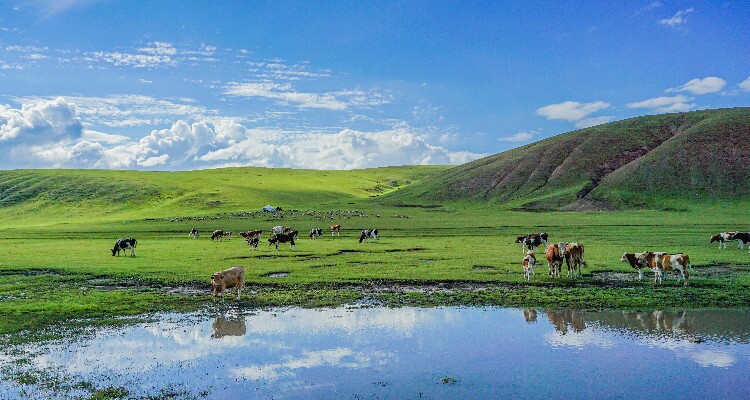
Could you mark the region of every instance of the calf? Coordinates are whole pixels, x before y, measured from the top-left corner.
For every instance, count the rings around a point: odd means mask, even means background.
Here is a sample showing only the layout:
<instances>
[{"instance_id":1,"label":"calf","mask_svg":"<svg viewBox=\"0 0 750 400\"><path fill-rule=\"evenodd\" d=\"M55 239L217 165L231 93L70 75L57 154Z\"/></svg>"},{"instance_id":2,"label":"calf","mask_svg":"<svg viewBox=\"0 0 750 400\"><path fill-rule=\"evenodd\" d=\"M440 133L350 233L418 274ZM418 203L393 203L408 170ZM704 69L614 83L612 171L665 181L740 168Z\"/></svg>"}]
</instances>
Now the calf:
<instances>
[{"instance_id":1,"label":"calf","mask_svg":"<svg viewBox=\"0 0 750 400\"><path fill-rule=\"evenodd\" d=\"M223 299L223 292L227 289L237 287L238 294L237 295L237 300L240 300L241 292L244 288L245 280L245 268L242 266L237 266L218 272L211 275L211 283L213 290L213 296L216 297L222 294L222 301Z\"/></svg>"},{"instance_id":2,"label":"calf","mask_svg":"<svg viewBox=\"0 0 750 400\"><path fill-rule=\"evenodd\" d=\"M708 243L718 242L719 244L719 249L723 248L726 249L726 242L732 240L731 238L738 232L720 232L710 238L710 242Z\"/></svg>"},{"instance_id":3,"label":"calf","mask_svg":"<svg viewBox=\"0 0 750 400\"><path fill-rule=\"evenodd\" d=\"M574 242L572 243L567 243L566 247L565 254L564 254L568 269L568 274L566 276L575 278L577 273L578 277L582 277L582 267L587 267L587 263L584 259L584 246L580 244Z\"/></svg>"},{"instance_id":4,"label":"calf","mask_svg":"<svg viewBox=\"0 0 750 400\"><path fill-rule=\"evenodd\" d=\"M547 246L548 235L545 233L538 234L531 234L517 237L515 243L522 243L522 253L525 253L527 251L533 251L537 247L543 243Z\"/></svg>"},{"instance_id":5,"label":"calf","mask_svg":"<svg viewBox=\"0 0 750 400\"><path fill-rule=\"evenodd\" d=\"M532 251L528 251L522 261L522 266L524 270L524 278L526 281L530 281L530 276L535 274L534 270L536 261L535 255Z\"/></svg>"},{"instance_id":6,"label":"calf","mask_svg":"<svg viewBox=\"0 0 750 400\"><path fill-rule=\"evenodd\" d=\"M292 250L295 245L294 239L297 237L298 231L293 231L288 233L283 233L275 235L268 240L269 246L275 244L277 251L279 243L290 243L290 250Z\"/></svg>"},{"instance_id":7,"label":"calf","mask_svg":"<svg viewBox=\"0 0 750 400\"><path fill-rule=\"evenodd\" d=\"M322 228L314 228L310 230L310 238L311 240L314 239L321 237L322 237Z\"/></svg>"},{"instance_id":8,"label":"calf","mask_svg":"<svg viewBox=\"0 0 750 400\"><path fill-rule=\"evenodd\" d=\"M642 281L643 275L643 268L646 267L645 261L638 258L635 253L624 253L620 261L623 262L627 261L631 266L638 271L639 275L639 281Z\"/></svg>"},{"instance_id":9,"label":"calf","mask_svg":"<svg viewBox=\"0 0 750 400\"><path fill-rule=\"evenodd\" d=\"M195 239L197 239L199 235L198 230L194 228L190 230L189 236L191 236Z\"/></svg>"},{"instance_id":10,"label":"calf","mask_svg":"<svg viewBox=\"0 0 750 400\"><path fill-rule=\"evenodd\" d=\"M332 234L332 238L334 236L340 236L340 232L341 226L340 224L336 224L329 227Z\"/></svg>"},{"instance_id":11,"label":"calf","mask_svg":"<svg viewBox=\"0 0 750 400\"><path fill-rule=\"evenodd\" d=\"M250 247L255 248L253 249L257 250L259 241L259 237L257 236L254 237L246 239L246 241Z\"/></svg>"},{"instance_id":12,"label":"calf","mask_svg":"<svg viewBox=\"0 0 750 400\"><path fill-rule=\"evenodd\" d=\"M126 250L129 249L131 250L131 256L135 257L134 250L136 246L136 239L132 238L119 238L116 242L112 251L112 256L119 255L120 250L124 251L126 256Z\"/></svg>"},{"instance_id":13,"label":"calf","mask_svg":"<svg viewBox=\"0 0 750 400\"><path fill-rule=\"evenodd\" d=\"M363 230L360 235L359 239L359 243L361 243L371 238L376 242L377 242L378 238L378 229L369 229L367 230Z\"/></svg>"},{"instance_id":14,"label":"calf","mask_svg":"<svg viewBox=\"0 0 750 400\"><path fill-rule=\"evenodd\" d=\"M545 250L545 257L548 261L548 265L549 275L553 277L561 277L561 268L566 249L566 243L553 243L555 244L548 245Z\"/></svg>"},{"instance_id":15,"label":"calf","mask_svg":"<svg viewBox=\"0 0 750 400\"><path fill-rule=\"evenodd\" d=\"M222 230L215 230L212 234L211 239L212 241L217 238L221 241L223 241L224 233L224 231Z\"/></svg>"}]
</instances>

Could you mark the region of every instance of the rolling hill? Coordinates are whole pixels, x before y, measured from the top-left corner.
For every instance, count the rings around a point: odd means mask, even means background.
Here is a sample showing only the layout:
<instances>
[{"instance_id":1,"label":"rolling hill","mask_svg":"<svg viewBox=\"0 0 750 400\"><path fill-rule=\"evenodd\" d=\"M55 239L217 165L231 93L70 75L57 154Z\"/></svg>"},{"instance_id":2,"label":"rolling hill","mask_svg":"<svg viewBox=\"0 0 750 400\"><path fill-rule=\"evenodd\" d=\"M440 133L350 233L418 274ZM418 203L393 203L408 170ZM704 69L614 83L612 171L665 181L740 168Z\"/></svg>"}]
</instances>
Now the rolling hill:
<instances>
[{"instance_id":1,"label":"rolling hill","mask_svg":"<svg viewBox=\"0 0 750 400\"><path fill-rule=\"evenodd\" d=\"M527 210L601 210L631 208L664 208L673 203L747 200L750 194L750 108L732 108L638 117L566 133L456 167L427 178L405 189L386 196L388 202L394 204L428 204L448 202L480 202L506 205L512 208Z\"/></svg>"}]
</instances>

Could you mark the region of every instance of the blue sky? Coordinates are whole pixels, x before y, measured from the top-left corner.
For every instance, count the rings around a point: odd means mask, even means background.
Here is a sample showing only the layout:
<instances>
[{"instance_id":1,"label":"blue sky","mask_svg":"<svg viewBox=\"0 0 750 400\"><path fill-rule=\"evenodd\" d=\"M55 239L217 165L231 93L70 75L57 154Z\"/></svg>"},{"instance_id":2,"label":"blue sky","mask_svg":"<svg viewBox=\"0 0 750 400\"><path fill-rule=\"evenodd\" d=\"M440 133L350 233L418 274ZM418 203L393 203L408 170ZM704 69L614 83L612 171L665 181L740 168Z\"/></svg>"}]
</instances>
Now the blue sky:
<instances>
[{"instance_id":1,"label":"blue sky","mask_svg":"<svg viewBox=\"0 0 750 400\"><path fill-rule=\"evenodd\" d=\"M318 1L297 2L32 0L28 1L0 1L0 168L91 168L181 170L236 166L344 169L414 164L458 164L580 128L647 114L750 105L750 5L745 1L573 1L569 2L503 1L473 2L437 1L386 2Z\"/></svg>"}]
</instances>

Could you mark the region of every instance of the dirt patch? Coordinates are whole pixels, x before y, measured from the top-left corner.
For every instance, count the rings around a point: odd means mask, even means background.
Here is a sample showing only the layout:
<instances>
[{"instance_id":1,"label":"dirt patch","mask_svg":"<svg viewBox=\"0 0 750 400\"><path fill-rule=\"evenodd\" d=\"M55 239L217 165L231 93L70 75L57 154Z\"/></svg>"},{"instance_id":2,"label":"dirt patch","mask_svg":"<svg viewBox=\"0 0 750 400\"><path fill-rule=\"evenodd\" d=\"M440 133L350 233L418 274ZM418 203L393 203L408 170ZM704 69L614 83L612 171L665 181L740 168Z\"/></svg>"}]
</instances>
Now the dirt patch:
<instances>
[{"instance_id":1,"label":"dirt patch","mask_svg":"<svg viewBox=\"0 0 750 400\"><path fill-rule=\"evenodd\" d=\"M729 278L735 275L748 273L748 268L729 264L720 264L718 265L713 265L698 267L694 267L694 270L687 270L691 276L702 277L700 278L718 279Z\"/></svg>"},{"instance_id":2,"label":"dirt patch","mask_svg":"<svg viewBox=\"0 0 750 400\"><path fill-rule=\"evenodd\" d=\"M408 248L406 249L392 249L386 250L384 251L388 253L401 252L414 252L427 250L424 248Z\"/></svg>"}]
</instances>

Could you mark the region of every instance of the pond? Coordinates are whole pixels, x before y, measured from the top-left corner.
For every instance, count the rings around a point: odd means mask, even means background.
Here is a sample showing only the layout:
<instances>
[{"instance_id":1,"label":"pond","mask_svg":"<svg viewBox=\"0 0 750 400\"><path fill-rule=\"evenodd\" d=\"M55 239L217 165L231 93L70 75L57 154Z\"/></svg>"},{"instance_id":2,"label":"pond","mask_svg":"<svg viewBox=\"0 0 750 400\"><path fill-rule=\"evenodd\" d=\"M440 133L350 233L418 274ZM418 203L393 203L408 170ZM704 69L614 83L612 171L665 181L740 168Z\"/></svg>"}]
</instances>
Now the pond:
<instances>
[{"instance_id":1,"label":"pond","mask_svg":"<svg viewBox=\"0 0 750 400\"><path fill-rule=\"evenodd\" d=\"M154 321L121 328L104 329L69 342L26 347L24 351L0 356L6 371L43 371L54 380L87 383L53 389L16 380L0 380L0 398L71 398L88 394L86 385L124 387L131 397L155 395L167 388L182 398L274 398L278 399L363 398L619 398L750 399L750 310L697 310L638 312L615 311L591 312L563 310L451 307L435 308L387 308L283 309L243 312L227 306L203 313L158 315Z\"/></svg>"}]
</instances>

